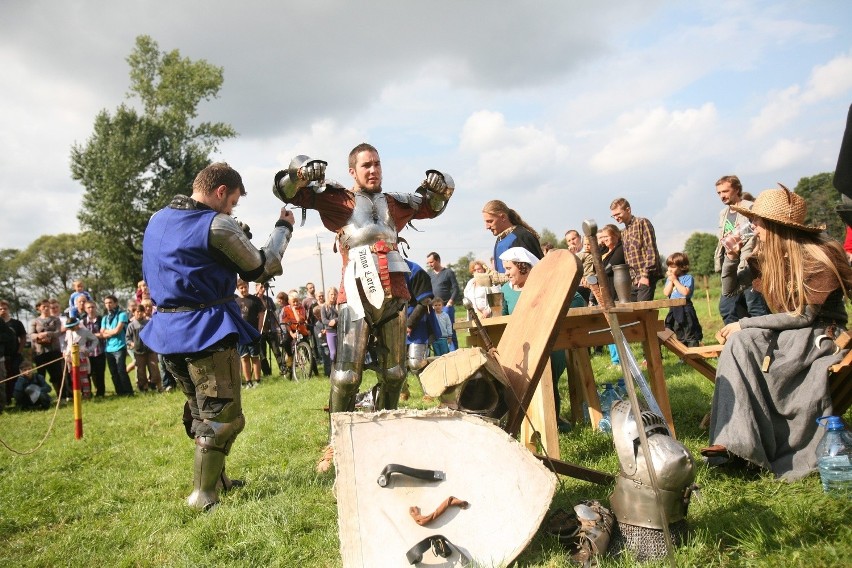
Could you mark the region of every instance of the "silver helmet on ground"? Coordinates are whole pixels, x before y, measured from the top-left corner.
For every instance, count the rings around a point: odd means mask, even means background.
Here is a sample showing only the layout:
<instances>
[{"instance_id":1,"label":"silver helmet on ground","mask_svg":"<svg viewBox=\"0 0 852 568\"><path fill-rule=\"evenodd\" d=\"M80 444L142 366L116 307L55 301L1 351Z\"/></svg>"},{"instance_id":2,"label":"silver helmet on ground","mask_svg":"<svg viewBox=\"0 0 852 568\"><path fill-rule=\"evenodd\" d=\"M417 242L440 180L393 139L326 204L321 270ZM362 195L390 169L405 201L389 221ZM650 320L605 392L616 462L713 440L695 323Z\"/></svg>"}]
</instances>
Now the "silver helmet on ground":
<instances>
[{"instance_id":1,"label":"silver helmet on ground","mask_svg":"<svg viewBox=\"0 0 852 568\"><path fill-rule=\"evenodd\" d=\"M612 405L611 414L614 443L621 467L610 502L611 508L617 520L613 544L616 549L623 548L632 551L641 561L666 557L666 546L661 515L652 485L648 466L639 443L639 428L643 428L647 437L653 467L659 487L662 504L674 545L680 544L686 534L686 517L695 478L695 463L693 457L683 444L672 438L663 418L649 411L641 412L641 420L636 420L628 402L620 401Z\"/></svg>"}]
</instances>

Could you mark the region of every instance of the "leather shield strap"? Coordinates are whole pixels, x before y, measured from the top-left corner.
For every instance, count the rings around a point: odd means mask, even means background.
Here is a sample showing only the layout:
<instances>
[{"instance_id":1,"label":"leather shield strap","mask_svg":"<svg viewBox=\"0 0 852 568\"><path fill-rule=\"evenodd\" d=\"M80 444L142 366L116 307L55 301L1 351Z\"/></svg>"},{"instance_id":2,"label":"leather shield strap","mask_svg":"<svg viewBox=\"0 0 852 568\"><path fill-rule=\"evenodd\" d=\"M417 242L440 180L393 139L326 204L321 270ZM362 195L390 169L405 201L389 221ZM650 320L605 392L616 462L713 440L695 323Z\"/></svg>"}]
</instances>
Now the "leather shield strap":
<instances>
[{"instance_id":1,"label":"leather shield strap","mask_svg":"<svg viewBox=\"0 0 852 568\"><path fill-rule=\"evenodd\" d=\"M453 549L457 550L464 563L469 563L470 559L456 546L451 543L447 538L442 535L434 535L424 539L413 546L406 554L406 558L411 565L421 562L423 558L423 554L431 548L436 557L448 558L452 555Z\"/></svg>"},{"instance_id":2,"label":"leather shield strap","mask_svg":"<svg viewBox=\"0 0 852 568\"><path fill-rule=\"evenodd\" d=\"M422 515L419 507L415 506L411 506L409 509L409 513L418 525L423 526L427 525L435 520L439 517L451 506L456 506L462 509L466 509L470 506L468 502L451 496L444 500L430 515Z\"/></svg>"},{"instance_id":3,"label":"leather shield strap","mask_svg":"<svg viewBox=\"0 0 852 568\"><path fill-rule=\"evenodd\" d=\"M391 474L394 473L402 474L411 477L428 481L441 481L446 478L445 473L437 470L430 470L413 468L397 464L388 464L383 469L378 477L377 482L380 487L386 487L389 483Z\"/></svg>"}]
</instances>

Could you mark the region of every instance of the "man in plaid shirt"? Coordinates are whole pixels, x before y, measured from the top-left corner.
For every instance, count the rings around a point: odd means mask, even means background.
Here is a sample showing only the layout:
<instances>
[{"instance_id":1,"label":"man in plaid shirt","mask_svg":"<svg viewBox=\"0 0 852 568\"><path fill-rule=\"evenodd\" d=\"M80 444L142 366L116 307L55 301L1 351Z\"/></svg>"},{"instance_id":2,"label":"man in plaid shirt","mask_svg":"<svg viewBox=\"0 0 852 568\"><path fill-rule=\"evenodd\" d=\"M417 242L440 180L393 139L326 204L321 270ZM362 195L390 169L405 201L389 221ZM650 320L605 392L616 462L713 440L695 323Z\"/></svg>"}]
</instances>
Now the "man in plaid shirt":
<instances>
[{"instance_id":1,"label":"man in plaid shirt","mask_svg":"<svg viewBox=\"0 0 852 568\"><path fill-rule=\"evenodd\" d=\"M625 260L629 267L632 281L631 301L648 301L653 300L656 285L662 274L662 269L653 226L648 219L634 216L632 214L629 202L623 198L617 198L610 204L611 217L625 226L622 232L622 238Z\"/></svg>"}]
</instances>

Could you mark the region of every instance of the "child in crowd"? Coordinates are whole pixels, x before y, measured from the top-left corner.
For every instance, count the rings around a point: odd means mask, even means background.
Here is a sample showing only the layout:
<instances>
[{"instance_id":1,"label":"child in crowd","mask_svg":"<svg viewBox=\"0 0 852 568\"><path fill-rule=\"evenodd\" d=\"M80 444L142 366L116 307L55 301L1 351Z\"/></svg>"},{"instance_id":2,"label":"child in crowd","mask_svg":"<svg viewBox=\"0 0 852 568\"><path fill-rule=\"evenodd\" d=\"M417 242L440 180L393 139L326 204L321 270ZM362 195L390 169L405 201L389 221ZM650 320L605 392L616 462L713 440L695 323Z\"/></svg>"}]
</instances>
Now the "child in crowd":
<instances>
[{"instance_id":1,"label":"child in crowd","mask_svg":"<svg viewBox=\"0 0 852 568\"><path fill-rule=\"evenodd\" d=\"M72 285L74 292L70 295L69 300L69 308L73 311L76 305L76 301L78 296L82 296L88 301L92 301L92 298L89 292L85 290L84 282L80 280L75 280ZM81 314L77 314L76 317L80 317Z\"/></svg>"},{"instance_id":2,"label":"child in crowd","mask_svg":"<svg viewBox=\"0 0 852 568\"><path fill-rule=\"evenodd\" d=\"M680 341L690 347L697 347L703 339L703 332L691 299L694 292L694 279L689 273L689 260L686 254L677 252L670 255L666 261L667 266L666 281L664 288L665 295L671 299L686 298L686 305L671 307L665 319L665 326L674 332Z\"/></svg>"},{"instance_id":3,"label":"child in crowd","mask_svg":"<svg viewBox=\"0 0 852 568\"><path fill-rule=\"evenodd\" d=\"M432 346L435 355L442 355L455 350L455 346L452 343L452 323L448 315L443 311L444 303L441 298L435 297L432 301L432 307L433 307L440 331L442 337L436 337Z\"/></svg>"},{"instance_id":4,"label":"child in crowd","mask_svg":"<svg viewBox=\"0 0 852 568\"><path fill-rule=\"evenodd\" d=\"M262 371L260 359L260 349L261 341L259 336L251 343L246 345L238 344L238 350L241 360L241 366L246 388L252 388L261 382ZM259 332L261 327L261 320L264 309L263 303L257 296L249 294L248 282L238 278L237 285L238 296L236 300L243 318L249 325Z\"/></svg>"},{"instance_id":5,"label":"child in crowd","mask_svg":"<svg viewBox=\"0 0 852 568\"><path fill-rule=\"evenodd\" d=\"M13 394L17 407L23 409L48 409L51 404L51 398L49 394L51 390L51 386L45 381L44 376L34 371L32 364L28 361L24 360L20 366L21 374L16 381Z\"/></svg>"},{"instance_id":6,"label":"child in crowd","mask_svg":"<svg viewBox=\"0 0 852 568\"><path fill-rule=\"evenodd\" d=\"M315 322L313 329L314 336L322 359L324 375L327 377L330 376L331 366L331 362L330 353L326 336L326 327L321 317L322 307L320 304L315 304L312 310Z\"/></svg>"},{"instance_id":7,"label":"child in crowd","mask_svg":"<svg viewBox=\"0 0 852 568\"><path fill-rule=\"evenodd\" d=\"M91 390L91 385L89 377L91 369L89 357L96 350L99 340L88 328L80 324L80 320L74 317L69 317L66 321L66 346L64 352L65 361L69 370L69 377L72 364L72 351L73 345L77 345L79 358L78 377L80 382L81 392L84 399L90 399L92 395Z\"/></svg>"},{"instance_id":8,"label":"child in crowd","mask_svg":"<svg viewBox=\"0 0 852 568\"><path fill-rule=\"evenodd\" d=\"M136 367L138 389L142 392L155 391L162 392L163 388L158 363L158 356L143 341L140 334L145 325L149 322L144 305L137 305L134 319L128 324L126 336L127 346L133 354Z\"/></svg>"},{"instance_id":9,"label":"child in crowd","mask_svg":"<svg viewBox=\"0 0 852 568\"><path fill-rule=\"evenodd\" d=\"M138 303L145 299L150 299L150 293L147 284L144 280L140 280L137 284L137 288L135 292L135 298Z\"/></svg>"}]
</instances>

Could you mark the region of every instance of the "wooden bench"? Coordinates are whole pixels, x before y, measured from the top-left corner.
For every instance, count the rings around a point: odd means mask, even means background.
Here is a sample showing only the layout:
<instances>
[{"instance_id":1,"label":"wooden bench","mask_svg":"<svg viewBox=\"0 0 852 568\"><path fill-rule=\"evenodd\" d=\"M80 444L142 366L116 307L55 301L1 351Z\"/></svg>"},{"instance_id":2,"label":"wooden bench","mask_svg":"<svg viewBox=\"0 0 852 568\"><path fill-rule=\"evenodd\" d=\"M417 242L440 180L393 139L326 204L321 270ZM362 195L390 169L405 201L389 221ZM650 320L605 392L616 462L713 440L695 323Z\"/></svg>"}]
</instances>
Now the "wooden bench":
<instances>
[{"instance_id":1,"label":"wooden bench","mask_svg":"<svg viewBox=\"0 0 852 568\"><path fill-rule=\"evenodd\" d=\"M698 371L712 382L715 382L715 367L707 360L718 357L724 347L720 345L715 345L696 347L688 347L678 340L674 332L668 329L658 332L659 342L681 359L685 363ZM830 394L832 398L834 414L839 416L844 414L852 405L852 380L848 377L852 371L852 348L840 362L830 367L828 377ZM846 349L852 346L852 336L849 331L844 331L835 341L839 349Z\"/></svg>"}]
</instances>

